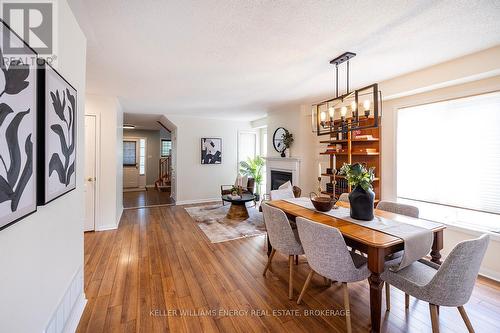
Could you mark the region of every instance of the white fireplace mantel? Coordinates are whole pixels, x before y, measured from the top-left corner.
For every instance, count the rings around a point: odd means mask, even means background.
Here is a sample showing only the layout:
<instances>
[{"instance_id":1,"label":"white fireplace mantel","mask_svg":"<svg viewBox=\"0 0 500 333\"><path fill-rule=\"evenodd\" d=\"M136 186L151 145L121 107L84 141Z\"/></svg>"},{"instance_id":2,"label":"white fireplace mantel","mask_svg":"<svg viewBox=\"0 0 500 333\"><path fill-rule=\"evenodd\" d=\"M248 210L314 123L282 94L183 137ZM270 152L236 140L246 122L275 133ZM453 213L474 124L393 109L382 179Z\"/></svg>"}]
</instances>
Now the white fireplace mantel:
<instances>
[{"instance_id":1,"label":"white fireplace mantel","mask_svg":"<svg viewBox=\"0 0 500 333\"><path fill-rule=\"evenodd\" d=\"M269 193L271 189L271 170L290 172L292 173L292 181L293 185L300 187L300 158L292 158L272 157L264 157L266 164L266 193Z\"/></svg>"}]
</instances>

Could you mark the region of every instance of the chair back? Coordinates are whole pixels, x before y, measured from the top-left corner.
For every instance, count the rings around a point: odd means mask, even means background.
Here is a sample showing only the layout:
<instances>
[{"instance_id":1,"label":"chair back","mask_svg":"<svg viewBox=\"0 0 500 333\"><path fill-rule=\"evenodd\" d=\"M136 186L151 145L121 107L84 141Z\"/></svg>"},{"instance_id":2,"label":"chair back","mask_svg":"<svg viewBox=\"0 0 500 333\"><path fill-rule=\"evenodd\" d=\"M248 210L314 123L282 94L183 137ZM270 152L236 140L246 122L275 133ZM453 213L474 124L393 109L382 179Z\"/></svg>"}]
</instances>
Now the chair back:
<instances>
[{"instance_id":1,"label":"chair back","mask_svg":"<svg viewBox=\"0 0 500 333\"><path fill-rule=\"evenodd\" d=\"M477 276L485 253L489 242L489 236L485 234L478 238L461 242L455 246L441 266L436 274L428 285L428 293L429 297L435 305L451 306L458 307L467 303L472 293Z\"/></svg>"},{"instance_id":2,"label":"chair back","mask_svg":"<svg viewBox=\"0 0 500 333\"><path fill-rule=\"evenodd\" d=\"M292 229L289 221L285 213L279 209L271 206L264 202L262 205L264 220L270 242L273 248L282 253L290 255L295 254L302 254L302 247L299 239L297 239Z\"/></svg>"},{"instance_id":3,"label":"chair back","mask_svg":"<svg viewBox=\"0 0 500 333\"><path fill-rule=\"evenodd\" d=\"M255 185L255 180L256 179L249 177L247 181L247 188L246 188L248 192L250 192L252 194L254 193Z\"/></svg>"},{"instance_id":4,"label":"chair back","mask_svg":"<svg viewBox=\"0 0 500 333\"><path fill-rule=\"evenodd\" d=\"M339 196L338 201L343 202L349 203L349 193L343 193Z\"/></svg>"},{"instance_id":5,"label":"chair back","mask_svg":"<svg viewBox=\"0 0 500 333\"><path fill-rule=\"evenodd\" d=\"M419 216L419 208L411 205L387 201L380 201L377 206L376 209L377 209L398 214L405 215L411 217L418 218Z\"/></svg>"},{"instance_id":6,"label":"chair back","mask_svg":"<svg viewBox=\"0 0 500 333\"><path fill-rule=\"evenodd\" d=\"M298 217L296 221L300 239L309 265L313 270L323 276L336 281L345 282L358 281L357 276L357 269L348 250L345 242L339 230L336 228L317 223L307 219Z\"/></svg>"}]
</instances>

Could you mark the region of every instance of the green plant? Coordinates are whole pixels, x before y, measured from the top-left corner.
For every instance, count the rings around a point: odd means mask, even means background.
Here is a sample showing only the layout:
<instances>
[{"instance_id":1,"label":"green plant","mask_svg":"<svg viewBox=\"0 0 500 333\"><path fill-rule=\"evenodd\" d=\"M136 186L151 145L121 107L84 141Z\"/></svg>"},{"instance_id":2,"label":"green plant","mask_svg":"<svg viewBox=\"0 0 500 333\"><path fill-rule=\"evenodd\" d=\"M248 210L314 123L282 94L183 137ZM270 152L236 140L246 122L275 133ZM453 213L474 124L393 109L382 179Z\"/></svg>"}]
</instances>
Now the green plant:
<instances>
[{"instance_id":1,"label":"green plant","mask_svg":"<svg viewBox=\"0 0 500 333\"><path fill-rule=\"evenodd\" d=\"M366 191L373 188L372 183L374 179L374 172L375 168L373 167L368 169L363 165L359 163L351 164L346 164L344 163L340 170L339 174L345 176L350 186L354 188L360 186Z\"/></svg>"},{"instance_id":2,"label":"green plant","mask_svg":"<svg viewBox=\"0 0 500 333\"><path fill-rule=\"evenodd\" d=\"M283 134L283 143L287 149L290 148L290 147L294 141L293 134L292 134L287 130L285 130L285 134Z\"/></svg>"},{"instance_id":3,"label":"green plant","mask_svg":"<svg viewBox=\"0 0 500 333\"><path fill-rule=\"evenodd\" d=\"M249 158L245 161L240 162L240 173L244 175L248 176L254 179L256 184L256 194L260 194L260 185L262 184L263 178L262 170L264 166L265 162L263 158L259 156L254 157L256 158Z\"/></svg>"}]
</instances>

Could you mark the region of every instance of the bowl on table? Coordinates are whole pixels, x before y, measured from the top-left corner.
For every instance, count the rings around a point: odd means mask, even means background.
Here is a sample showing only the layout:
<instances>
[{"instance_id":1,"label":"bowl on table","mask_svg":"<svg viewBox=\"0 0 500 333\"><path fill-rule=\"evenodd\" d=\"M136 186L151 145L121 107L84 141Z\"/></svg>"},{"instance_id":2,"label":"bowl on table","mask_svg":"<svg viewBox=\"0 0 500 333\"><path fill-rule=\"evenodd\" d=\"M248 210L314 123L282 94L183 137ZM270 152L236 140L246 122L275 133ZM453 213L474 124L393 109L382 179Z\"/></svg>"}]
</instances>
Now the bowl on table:
<instances>
[{"instance_id":1,"label":"bowl on table","mask_svg":"<svg viewBox=\"0 0 500 333\"><path fill-rule=\"evenodd\" d=\"M322 212L326 212L330 211L333 207L336 201L337 200L333 197L318 196L316 193L312 192L310 194L310 199L312 203L316 210Z\"/></svg>"}]
</instances>

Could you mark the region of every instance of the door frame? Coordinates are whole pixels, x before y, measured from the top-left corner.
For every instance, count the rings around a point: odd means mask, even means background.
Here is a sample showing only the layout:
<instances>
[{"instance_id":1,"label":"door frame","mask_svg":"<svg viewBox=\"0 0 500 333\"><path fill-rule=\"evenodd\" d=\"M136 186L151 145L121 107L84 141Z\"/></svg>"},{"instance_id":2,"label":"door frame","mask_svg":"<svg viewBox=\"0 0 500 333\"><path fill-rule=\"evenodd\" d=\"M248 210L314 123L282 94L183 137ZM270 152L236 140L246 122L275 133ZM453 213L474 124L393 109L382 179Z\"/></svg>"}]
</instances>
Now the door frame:
<instances>
[{"instance_id":1,"label":"door frame","mask_svg":"<svg viewBox=\"0 0 500 333\"><path fill-rule=\"evenodd\" d=\"M122 139L122 143L125 141L136 141L136 160L138 172L138 188L144 187L145 189L147 186L147 177L148 155L148 146L149 146L147 137L133 136L128 137L123 136ZM140 142L141 138L145 140L145 156L144 169L144 173L142 176L140 173ZM141 181L141 177L143 177L144 185L145 186L140 186L142 185ZM122 171L125 167L123 164L123 160L121 161ZM125 188L122 183L122 190L126 189ZM123 170L121 174L124 174Z\"/></svg>"},{"instance_id":2,"label":"door frame","mask_svg":"<svg viewBox=\"0 0 500 333\"><path fill-rule=\"evenodd\" d=\"M100 164L101 136L101 123L99 114L94 114L91 113L83 115L86 117L88 116L96 118L95 119L95 179L94 184L95 188L94 199L94 231L99 230L97 228L100 224L100 220L101 216L100 211L100 179L101 171ZM84 182L86 181L85 179L86 177L84 175Z\"/></svg>"}]
</instances>

